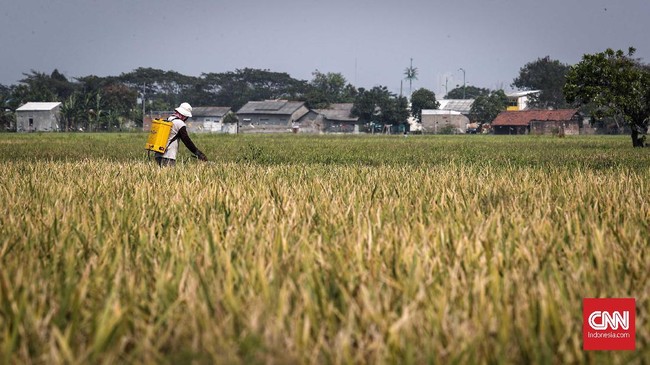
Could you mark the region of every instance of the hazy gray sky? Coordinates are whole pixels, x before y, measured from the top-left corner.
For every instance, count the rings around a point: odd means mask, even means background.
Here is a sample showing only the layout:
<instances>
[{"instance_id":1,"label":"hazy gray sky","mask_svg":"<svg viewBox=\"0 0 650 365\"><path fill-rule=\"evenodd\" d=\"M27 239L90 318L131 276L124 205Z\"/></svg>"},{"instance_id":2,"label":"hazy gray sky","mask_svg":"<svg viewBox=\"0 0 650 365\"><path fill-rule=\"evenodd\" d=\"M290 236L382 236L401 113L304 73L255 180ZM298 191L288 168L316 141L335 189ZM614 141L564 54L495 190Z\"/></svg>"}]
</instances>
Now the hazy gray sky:
<instances>
[{"instance_id":1,"label":"hazy gray sky","mask_svg":"<svg viewBox=\"0 0 650 365\"><path fill-rule=\"evenodd\" d=\"M311 80L313 71L340 72L357 87L387 86L391 91L398 92L411 58L418 69L418 80L413 83L413 89L424 87L443 97L446 81L450 90L463 82L463 67L467 84L494 89L502 87L507 90L523 65L546 55L569 64L578 63L584 53L601 52L607 48L626 49L630 46L636 47L638 57L650 63L650 0L406 0L392 1L370 0L239 0L235 1L183 0L0 0L0 44L2 49L0 83L6 85L14 84L31 70L48 73L55 69L70 77L94 75L115 76L142 67L151 67L196 76L202 73L231 71L247 67L288 73L296 79ZM408 94L408 82L403 81L403 92Z\"/></svg>"}]
</instances>

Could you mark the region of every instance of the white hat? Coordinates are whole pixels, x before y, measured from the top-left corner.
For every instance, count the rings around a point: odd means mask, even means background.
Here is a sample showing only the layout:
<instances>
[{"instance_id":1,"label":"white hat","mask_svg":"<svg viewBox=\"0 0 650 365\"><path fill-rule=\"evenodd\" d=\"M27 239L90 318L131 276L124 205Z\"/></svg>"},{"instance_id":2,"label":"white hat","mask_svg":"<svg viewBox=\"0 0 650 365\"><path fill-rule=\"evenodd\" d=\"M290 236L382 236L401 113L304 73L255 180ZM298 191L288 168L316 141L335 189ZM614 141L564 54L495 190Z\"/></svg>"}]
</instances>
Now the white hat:
<instances>
[{"instance_id":1,"label":"white hat","mask_svg":"<svg viewBox=\"0 0 650 365\"><path fill-rule=\"evenodd\" d=\"M190 104L185 102L178 107L174 110L180 113L182 115L189 118L192 117L192 108Z\"/></svg>"}]
</instances>

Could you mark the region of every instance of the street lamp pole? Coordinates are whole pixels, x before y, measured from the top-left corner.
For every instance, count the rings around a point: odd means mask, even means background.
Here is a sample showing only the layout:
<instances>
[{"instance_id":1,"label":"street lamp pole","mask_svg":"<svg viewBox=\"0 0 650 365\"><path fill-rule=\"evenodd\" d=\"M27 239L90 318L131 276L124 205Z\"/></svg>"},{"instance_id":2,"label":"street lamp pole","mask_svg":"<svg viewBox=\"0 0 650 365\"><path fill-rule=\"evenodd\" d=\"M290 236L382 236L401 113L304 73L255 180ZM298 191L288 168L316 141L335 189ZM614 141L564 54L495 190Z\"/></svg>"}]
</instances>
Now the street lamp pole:
<instances>
[{"instance_id":1,"label":"street lamp pole","mask_svg":"<svg viewBox=\"0 0 650 365\"><path fill-rule=\"evenodd\" d=\"M462 68L461 68L458 70L463 72L463 99L467 98L466 97L466 88L465 77L466 71Z\"/></svg>"}]
</instances>

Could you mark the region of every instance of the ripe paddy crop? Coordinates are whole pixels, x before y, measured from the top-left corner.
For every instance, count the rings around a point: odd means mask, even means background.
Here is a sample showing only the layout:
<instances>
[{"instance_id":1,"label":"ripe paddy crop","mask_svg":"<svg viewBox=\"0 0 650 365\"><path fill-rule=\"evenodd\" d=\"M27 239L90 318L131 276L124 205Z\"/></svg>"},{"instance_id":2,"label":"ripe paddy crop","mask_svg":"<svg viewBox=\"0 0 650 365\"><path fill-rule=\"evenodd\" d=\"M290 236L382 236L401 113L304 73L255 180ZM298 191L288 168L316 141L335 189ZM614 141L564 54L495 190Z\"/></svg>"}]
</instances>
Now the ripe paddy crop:
<instances>
[{"instance_id":1,"label":"ripe paddy crop","mask_svg":"<svg viewBox=\"0 0 650 365\"><path fill-rule=\"evenodd\" d=\"M642 363L649 358L650 228L650 157L647 150L631 149L626 138L565 138L476 136L418 137L195 136L195 142L213 161L205 165L182 155L176 168L159 169L143 157L144 134L100 135L0 135L0 331L0 360L6 363L459 363ZM586 352L582 350L582 299L586 297L636 297L636 352Z\"/></svg>"}]
</instances>

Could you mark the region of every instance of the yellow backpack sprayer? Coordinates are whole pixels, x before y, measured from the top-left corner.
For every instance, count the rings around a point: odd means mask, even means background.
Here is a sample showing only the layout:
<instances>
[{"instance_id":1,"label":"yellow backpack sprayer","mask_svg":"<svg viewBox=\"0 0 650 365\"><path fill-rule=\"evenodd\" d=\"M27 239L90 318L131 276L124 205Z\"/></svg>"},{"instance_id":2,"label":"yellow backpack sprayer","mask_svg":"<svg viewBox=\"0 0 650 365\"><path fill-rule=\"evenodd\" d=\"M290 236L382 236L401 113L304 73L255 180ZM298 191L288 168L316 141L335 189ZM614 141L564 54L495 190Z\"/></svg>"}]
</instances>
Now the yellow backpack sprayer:
<instances>
[{"instance_id":1,"label":"yellow backpack sprayer","mask_svg":"<svg viewBox=\"0 0 650 365\"><path fill-rule=\"evenodd\" d=\"M151 129L145 147L146 150L152 151L160 153L165 153L168 146L168 140L171 130L173 123L162 119L152 119Z\"/></svg>"}]
</instances>

